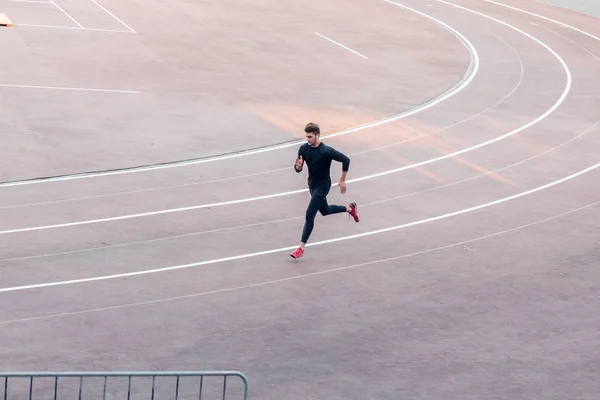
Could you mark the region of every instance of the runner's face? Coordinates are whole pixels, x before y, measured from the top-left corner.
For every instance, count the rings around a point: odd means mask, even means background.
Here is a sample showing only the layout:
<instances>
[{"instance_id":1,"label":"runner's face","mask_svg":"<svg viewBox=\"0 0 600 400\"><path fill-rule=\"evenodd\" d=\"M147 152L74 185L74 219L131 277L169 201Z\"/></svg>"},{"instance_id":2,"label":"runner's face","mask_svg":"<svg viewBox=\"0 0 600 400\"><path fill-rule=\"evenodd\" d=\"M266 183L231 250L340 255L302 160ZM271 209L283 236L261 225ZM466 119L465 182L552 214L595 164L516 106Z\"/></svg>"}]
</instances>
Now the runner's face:
<instances>
[{"instance_id":1,"label":"runner's face","mask_svg":"<svg viewBox=\"0 0 600 400\"><path fill-rule=\"evenodd\" d=\"M316 141L316 137L314 133L306 133L306 135L307 143L311 146L313 146L314 145Z\"/></svg>"}]
</instances>

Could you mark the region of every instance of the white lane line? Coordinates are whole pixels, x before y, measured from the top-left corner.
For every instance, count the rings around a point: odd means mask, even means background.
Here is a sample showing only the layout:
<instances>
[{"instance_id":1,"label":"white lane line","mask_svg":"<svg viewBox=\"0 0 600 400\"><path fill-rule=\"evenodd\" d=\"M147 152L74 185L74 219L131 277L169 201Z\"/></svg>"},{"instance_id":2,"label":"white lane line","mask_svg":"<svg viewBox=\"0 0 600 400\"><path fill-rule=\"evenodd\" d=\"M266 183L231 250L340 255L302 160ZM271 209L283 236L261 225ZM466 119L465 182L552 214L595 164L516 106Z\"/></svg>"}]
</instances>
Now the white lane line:
<instances>
[{"instance_id":1,"label":"white lane line","mask_svg":"<svg viewBox=\"0 0 600 400\"><path fill-rule=\"evenodd\" d=\"M442 156L411 165L374 174L369 175L351 180L346 182L356 182L383 176L391 174L405 170L409 168L414 168L468 152L475 150L506 138L527 129L545 119L557 109L564 101L568 95L572 85L572 75L567 65L561 57L551 48L546 44L538 39L514 26L490 16L443 0L437 0L438 2L447 4L454 7L470 12L489 19L506 26L530 38L545 48L558 59L566 73L567 80L565 89L557 102L548 110L543 114L534 120L524 125L517 129L495 138L471 147ZM382 0L393 4L395 3L390 0Z\"/></svg>"},{"instance_id":2,"label":"white lane line","mask_svg":"<svg viewBox=\"0 0 600 400\"><path fill-rule=\"evenodd\" d=\"M255 154L263 150L252 151L240 152L239 154L216 157L214 159L185 162L164 166L146 167L124 171L113 171L106 173L100 173L81 175L74 175L63 177L59 177L52 179L45 179L21 181L9 182L4 184L0 184L0 187L41 183L70 179L76 179L106 176L121 173L127 173L140 172L155 169L170 168L184 166L206 162L217 161L228 158ZM453 90L446 93L433 102L437 103L460 92L470 83L477 73L479 66L479 59L476 51L472 44L461 34L453 28L437 19L419 11L397 3L393 4L416 13L434 21L449 30L463 42L470 51L472 58L475 58L476 65L469 79L455 91ZM599 41L600 38L580 29L565 23L531 12L501 3L490 0L482 0L488 2L543 19L573 30ZM427 108L418 107L410 111L406 115L402 113L389 119L384 119L373 123L374 125L369 124L341 131L332 135L337 135L344 134L378 125L408 116ZM297 141L290 144L272 147L263 151L269 151L295 145L303 141ZM118 32L131 33L126 31L115 31ZM21 25L22 26L37 26L35 25ZM326 137L333 137L330 134Z\"/></svg>"},{"instance_id":3,"label":"white lane line","mask_svg":"<svg viewBox=\"0 0 600 400\"><path fill-rule=\"evenodd\" d=\"M600 58L596 55L586 47L579 43L554 30L547 30L551 33L563 39L564 40L569 42L578 47L595 59L600 62Z\"/></svg>"},{"instance_id":4,"label":"white lane line","mask_svg":"<svg viewBox=\"0 0 600 400\"><path fill-rule=\"evenodd\" d=\"M25 318L0 321L0 325L28 322L76 315L134 307L187 299L210 295L223 293L252 288L260 287L292 281L332 273L345 271L362 267L375 265L444 250L463 245L465 245L495 237L551 221L592 207L600 204L600 200L596 202L553 216L509 229L455 243L421 251L357 264L284 278L239 286L178 296L125 304L68 312Z\"/></svg>"},{"instance_id":5,"label":"white lane line","mask_svg":"<svg viewBox=\"0 0 600 400\"><path fill-rule=\"evenodd\" d=\"M552 54L558 59L566 73L566 85L562 94L555 104L543 114L529 123L524 125L519 128L500 136L482 143L448 154L421 162L382 172L348 180L347 183L352 183L375 178L399 172L453 157L468 152L481 148L514 135L542 121L558 108L565 100L570 90L572 82L572 77L569 69L565 62L556 52L543 42L527 33L507 23L469 9L465 9L490 19L506 26L528 37L547 49ZM68 223L22 228L0 231L0 234L7 234L50 229L99 223L158 215L163 214L193 210L210 207L217 207L268 199L307 192L308 189L297 190L242 199L179 208L155 211L112 217L80 221ZM394 4L391 0L383 0ZM336 186L336 183L331 186Z\"/></svg>"},{"instance_id":6,"label":"white lane line","mask_svg":"<svg viewBox=\"0 0 600 400\"><path fill-rule=\"evenodd\" d=\"M207 234L241 229L290 221L304 218L304 216L299 216L280 219L214 229L153 239L147 240L142 240L96 248L91 248L29 256L17 257L5 259L0 259L0 261L15 261L67 255L106 250L125 247L137 244L146 244L188 237L198 236ZM372 202L360 204L362 208L406 198L417 195L442 189L453 186L479 178L506 170L525 163L550 153L582 137L594 129L600 122L600 120L595 123L577 135L562 143L554 147L512 164L490 171L452 182L442 185Z\"/></svg>"},{"instance_id":7,"label":"white lane line","mask_svg":"<svg viewBox=\"0 0 600 400\"><path fill-rule=\"evenodd\" d=\"M436 134L467 122L491 110L506 100L515 93L522 84L524 77L524 64L521 57L515 49L501 37L492 33L491 34L497 37L500 41L504 42L509 49L515 54L520 66L520 73L518 82L512 90L495 103L483 110L452 124L439 129L404 140L358 152L351 154L352 155L360 155L393 147L425 137L432 136Z\"/></svg>"},{"instance_id":8,"label":"white lane line","mask_svg":"<svg viewBox=\"0 0 600 400\"><path fill-rule=\"evenodd\" d=\"M91 28L69 27L61 26L47 25L25 24L13 24L14 26L25 27L49 28L59 29L63 29L79 31L94 31L103 32L120 33L124 33L131 34L136 32L132 32L123 30L113 30L107 29Z\"/></svg>"},{"instance_id":9,"label":"white lane line","mask_svg":"<svg viewBox=\"0 0 600 400\"><path fill-rule=\"evenodd\" d=\"M107 13L124 26L132 33L136 33L136 31L126 24L103 6L100 4L95 0L89 0L91 1Z\"/></svg>"},{"instance_id":10,"label":"white lane line","mask_svg":"<svg viewBox=\"0 0 600 400\"><path fill-rule=\"evenodd\" d=\"M0 87L13 88L41 89L56 90L79 91L102 92L122 93L126 93L139 94L139 91L122 90L106 89L85 88L75 87L64 87L48 86L28 85L6 84L0 84Z\"/></svg>"},{"instance_id":11,"label":"white lane line","mask_svg":"<svg viewBox=\"0 0 600 400\"><path fill-rule=\"evenodd\" d=\"M371 128L405 118L428 109L458 94L471 84L479 71L480 59L477 51L473 45L465 36L449 25L433 17L422 12L400 4L396 5L429 19L440 25L455 35L468 50L470 57L470 64L464 77L451 89L430 101L405 112L351 128L345 129L338 132L322 136L328 139ZM287 143L253 150L243 151L232 154L191 161L186 161L163 165L158 165L104 172L75 174L50 178L44 178L0 183L0 187L27 185L69 180L100 177L123 174L142 172L200 164L247 156L296 146L306 141L302 139Z\"/></svg>"},{"instance_id":12,"label":"white lane line","mask_svg":"<svg viewBox=\"0 0 600 400\"><path fill-rule=\"evenodd\" d=\"M275 198L296 194L308 192L308 189L297 190L247 198L192 206L141 213L112 217L58 224L15 229L0 231L0 234L8 234L25 232L60 228L122 220L128 219L145 217L171 213L188 211L205 208L225 206ZM371 179L414 168L461 154L492 143L518 133L525 128L523 127L486 142L452 153L432 159L398 168L382 172L348 180L345 182L350 183ZM563 100L559 100L553 108L557 107ZM337 186L336 182L331 186Z\"/></svg>"},{"instance_id":13,"label":"white lane line","mask_svg":"<svg viewBox=\"0 0 600 400\"><path fill-rule=\"evenodd\" d=\"M4 206L0 206L0 210L7 209L12 209L61 203L80 201L118 196L126 194L135 194L178 188L182 188L227 181L247 178L275 172L280 172L285 170L289 170L289 166L277 169L247 174L231 176L229 177L191 183L166 186L157 186L144 189L140 189L103 194L71 198L41 202L22 204ZM15 134L6 134L10 136Z\"/></svg>"},{"instance_id":14,"label":"white lane line","mask_svg":"<svg viewBox=\"0 0 600 400\"><path fill-rule=\"evenodd\" d=\"M205 208L222 206L275 198L300 193L307 192L309 189L298 189L300 190L291 191L248 198L193 206L142 213L125 215L121 216L82 221L60 224L15 229L0 231L0 234L7 234L31 231L43 230L75 226L99 223L151 216L170 213L187 211Z\"/></svg>"},{"instance_id":15,"label":"white lane line","mask_svg":"<svg viewBox=\"0 0 600 400\"><path fill-rule=\"evenodd\" d=\"M214 229L177 235L168 236L154 239L136 241L102 247L43 254L2 259L0 261L17 261L75 254L107 250L131 246L137 244L146 244L188 237L198 236L207 234L241 229L290 221L304 218L304 215L280 219ZM417 195L442 189L453 186L512 168L530 161L552 152L582 137L594 129L600 122L600 120L595 123L577 135L562 143L541 153L538 153L528 158L506 166L442 185L380 200L361 204L362 208L406 198Z\"/></svg>"},{"instance_id":16,"label":"white lane line","mask_svg":"<svg viewBox=\"0 0 600 400\"><path fill-rule=\"evenodd\" d=\"M600 38L594 35L582 30L567 24L547 17L515 7L511 6L498 2L490 0L483 0L483 1L503 7L516 11L530 15L559 25L560 26L568 28L599 41L600 41Z\"/></svg>"},{"instance_id":17,"label":"white lane line","mask_svg":"<svg viewBox=\"0 0 600 400\"><path fill-rule=\"evenodd\" d=\"M331 39L317 32L315 32L315 34L347 50L365 59L369 59L368 58L360 53L353 50Z\"/></svg>"},{"instance_id":18,"label":"white lane line","mask_svg":"<svg viewBox=\"0 0 600 400\"><path fill-rule=\"evenodd\" d=\"M14 261L75 254L105 250L130 246L137 244L146 244L187 237L190 237L213 233L271 224L290 221L304 218L304 216L296 216L287 218L265 221L249 224L233 226L185 234L176 235L147 240L142 240L96 248L91 248L62 252L2 259L0 261ZM504 167L438 186L372 202L361 204L362 208L410 197L413 196L446 188L506 170L523 164L559 149L570 143L575 141L593 130L600 122L599 120L579 134L560 144L543 152L534 155L530 157Z\"/></svg>"},{"instance_id":19,"label":"white lane line","mask_svg":"<svg viewBox=\"0 0 600 400\"><path fill-rule=\"evenodd\" d=\"M153 187L144 189L130 190L104 194L78 197L40 202L4 206L0 206L0 210L5 209L12 209L45 205L79 201L103 198L114 197L127 194L136 194L140 193L195 186L247 178L254 176L259 176L289 170L289 166L275 169L247 174L239 175L192 183L167 186ZM481 111L443 128L407 139L394 142L390 144L370 149L349 154L349 156L361 155L413 141L423 137L434 135L438 133L459 125L479 116L492 109L510 97L522 84L524 77L524 64L518 52L508 43L500 37L492 33L495 36L507 46L515 55L519 63L520 69L519 80L512 90L492 105Z\"/></svg>"},{"instance_id":20,"label":"white lane line","mask_svg":"<svg viewBox=\"0 0 600 400\"><path fill-rule=\"evenodd\" d=\"M57 4L56 3L54 0L49 0L52 4L62 12L70 19L81 28L83 29L84 27L70 15Z\"/></svg>"},{"instance_id":21,"label":"white lane line","mask_svg":"<svg viewBox=\"0 0 600 400\"><path fill-rule=\"evenodd\" d=\"M600 167L600 162L594 165L570 175L541 186L510 196L472 207L426 219L357 234L310 243L306 245L308 247L317 246L371 236L396 231L402 229L437 221L476 211L513 200L544 190L575 178L594 170ZM116 279L184 269L195 267L215 264L261 256L297 249L297 245L285 247L217 259L208 260L200 262L133 272L70 280L1 288L0 293L22 291L27 290L92 282Z\"/></svg>"},{"instance_id":22,"label":"white lane line","mask_svg":"<svg viewBox=\"0 0 600 400\"><path fill-rule=\"evenodd\" d=\"M405 228L435 221L475 211L522 197L551 187L572 179L589 172L599 167L600 163L598 163L581 171L539 187L491 202L435 217L409 223L343 237L335 238L318 242L307 244L307 246L315 246L358 238L394 231ZM120 278L143 275L187 268L231 261L253 257L276 253L295 249L298 246L289 246L282 248L269 250L195 263L141 271L88 278L12 287L0 289L0 293L49 287ZM455 6L498 22L518 31L547 48L561 63L567 74L567 83L565 91L559 100L550 110L557 108L566 96L570 88L571 80L571 74L567 66L559 55L555 53L552 49L542 42L528 34L509 24L491 17L466 8ZM539 116L539 120L544 119Z\"/></svg>"}]
</instances>

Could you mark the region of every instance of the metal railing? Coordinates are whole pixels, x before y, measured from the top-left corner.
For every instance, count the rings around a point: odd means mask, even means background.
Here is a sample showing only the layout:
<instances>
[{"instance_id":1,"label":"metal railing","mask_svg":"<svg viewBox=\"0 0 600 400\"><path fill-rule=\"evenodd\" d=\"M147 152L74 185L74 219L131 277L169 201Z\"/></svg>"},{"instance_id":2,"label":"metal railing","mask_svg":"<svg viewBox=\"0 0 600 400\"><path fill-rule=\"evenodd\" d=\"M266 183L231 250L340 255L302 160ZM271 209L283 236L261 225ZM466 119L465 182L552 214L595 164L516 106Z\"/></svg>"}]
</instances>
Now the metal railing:
<instances>
[{"instance_id":1,"label":"metal railing","mask_svg":"<svg viewBox=\"0 0 600 400\"><path fill-rule=\"evenodd\" d=\"M27 399L32 400L40 398L57 400L66 399L93 400L132 399L148 400L161 399L198 399L247 400L248 392L248 382L246 377L239 371L143 372L125 371L123 372L24 372L0 373L0 399L9 400L15 399L22 400ZM230 383L231 378L240 378L241 386Z\"/></svg>"}]
</instances>

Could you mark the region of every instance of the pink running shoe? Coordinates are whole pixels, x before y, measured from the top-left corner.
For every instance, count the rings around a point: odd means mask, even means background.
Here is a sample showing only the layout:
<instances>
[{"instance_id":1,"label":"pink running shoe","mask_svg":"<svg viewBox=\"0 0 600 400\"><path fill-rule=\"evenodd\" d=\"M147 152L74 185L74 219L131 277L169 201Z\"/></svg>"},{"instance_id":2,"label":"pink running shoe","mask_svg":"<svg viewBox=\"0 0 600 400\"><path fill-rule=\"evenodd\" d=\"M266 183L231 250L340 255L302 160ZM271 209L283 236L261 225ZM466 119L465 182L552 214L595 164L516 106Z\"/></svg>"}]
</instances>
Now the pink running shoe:
<instances>
[{"instance_id":1,"label":"pink running shoe","mask_svg":"<svg viewBox=\"0 0 600 400\"><path fill-rule=\"evenodd\" d=\"M304 250L302 248L298 248L298 249L294 251L294 252L290 254L291 257L297 259L301 258L303 256Z\"/></svg>"},{"instance_id":2,"label":"pink running shoe","mask_svg":"<svg viewBox=\"0 0 600 400\"><path fill-rule=\"evenodd\" d=\"M358 224L359 220L359 216L357 210L357 204L353 202L353 203L350 204L351 211L349 213L350 217L351 215Z\"/></svg>"}]
</instances>

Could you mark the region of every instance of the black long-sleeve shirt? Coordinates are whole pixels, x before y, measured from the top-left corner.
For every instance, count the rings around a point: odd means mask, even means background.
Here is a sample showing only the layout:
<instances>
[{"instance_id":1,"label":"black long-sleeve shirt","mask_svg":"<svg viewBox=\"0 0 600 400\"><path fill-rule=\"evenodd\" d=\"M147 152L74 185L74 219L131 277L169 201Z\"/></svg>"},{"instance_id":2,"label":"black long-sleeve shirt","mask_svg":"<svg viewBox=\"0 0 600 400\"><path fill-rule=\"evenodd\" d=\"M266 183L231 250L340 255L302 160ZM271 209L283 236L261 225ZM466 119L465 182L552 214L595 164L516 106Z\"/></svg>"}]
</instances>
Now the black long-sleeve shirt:
<instances>
[{"instance_id":1,"label":"black long-sleeve shirt","mask_svg":"<svg viewBox=\"0 0 600 400\"><path fill-rule=\"evenodd\" d=\"M350 161L349 157L325 143L321 142L318 147L312 147L307 143L301 145L298 151L298 157L302 156L308 167L309 173L308 180L309 188L313 189L325 189L328 191L331 185L331 178L330 174L331 162L334 160L342 163L342 171L347 172L349 169ZM295 165L294 166L295 172L300 172Z\"/></svg>"}]
</instances>

